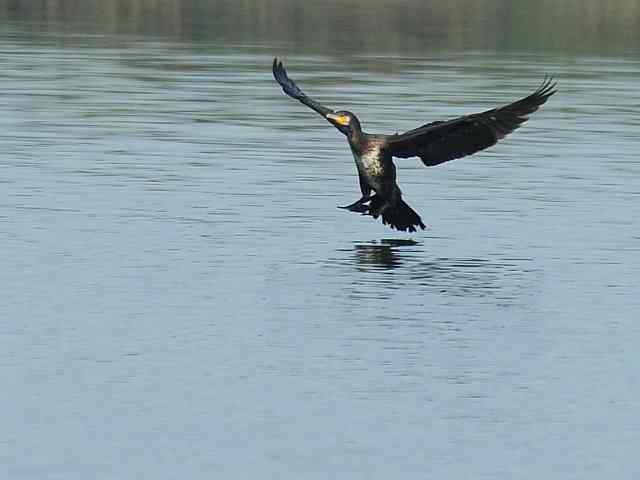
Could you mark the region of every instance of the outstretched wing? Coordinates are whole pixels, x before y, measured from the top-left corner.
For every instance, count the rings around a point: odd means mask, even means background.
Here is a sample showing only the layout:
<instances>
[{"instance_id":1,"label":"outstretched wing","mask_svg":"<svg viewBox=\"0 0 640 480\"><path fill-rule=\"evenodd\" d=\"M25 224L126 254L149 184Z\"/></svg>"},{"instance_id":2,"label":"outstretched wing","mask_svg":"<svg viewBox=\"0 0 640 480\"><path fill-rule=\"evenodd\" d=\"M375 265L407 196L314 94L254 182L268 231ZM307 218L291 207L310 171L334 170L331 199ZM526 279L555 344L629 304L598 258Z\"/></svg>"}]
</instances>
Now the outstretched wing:
<instances>
[{"instance_id":1,"label":"outstretched wing","mask_svg":"<svg viewBox=\"0 0 640 480\"><path fill-rule=\"evenodd\" d=\"M284 92L291 97L298 100L324 117L330 113L335 113L334 111L324 106L305 95L295 83L292 79L290 79L282 63L276 58L274 58L273 65L273 74L276 80L281 86Z\"/></svg>"},{"instance_id":2,"label":"outstretched wing","mask_svg":"<svg viewBox=\"0 0 640 480\"><path fill-rule=\"evenodd\" d=\"M505 106L480 113L468 115L447 121L439 121L430 123L404 133L388 136L386 147L393 156L403 158L418 156L426 166L432 166L475 153L491 146L515 130L552 95L556 92L552 78L546 78L539 88L532 94L520 100Z\"/></svg>"}]
</instances>

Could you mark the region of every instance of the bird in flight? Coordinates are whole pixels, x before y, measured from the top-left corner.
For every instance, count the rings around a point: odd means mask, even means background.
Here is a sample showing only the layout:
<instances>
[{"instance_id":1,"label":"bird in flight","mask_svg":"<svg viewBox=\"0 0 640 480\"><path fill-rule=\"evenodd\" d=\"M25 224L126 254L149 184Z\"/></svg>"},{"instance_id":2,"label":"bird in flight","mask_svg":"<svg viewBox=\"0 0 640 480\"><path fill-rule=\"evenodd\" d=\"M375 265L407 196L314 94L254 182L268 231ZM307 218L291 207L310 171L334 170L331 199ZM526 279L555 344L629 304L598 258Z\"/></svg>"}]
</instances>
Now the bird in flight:
<instances>
[{"instance_id":1,"label":"bird in flight","mask_svg":"<svg viewBox=\"0 0 640 480\"><path fill-rule=\"evenodd\" d=\"M341 208L382 219L382 223L401 231L415 232L417 228L426 228L421 218L402 198L402 193L396 182L396 170L392 158L420 157L425 166L434 166L455 159L467 156L492 146L516 129L556 92L552 78L546 78L537 90L528 96L507 105L479 113L471 114L448 120L431 122L401 134L385 135L364 133L357 117L349 111L333 111L307 96L288 75L282 63L274 57L273 66L273 75L287 95L299 101L322 116L346 136L356 164L362 196L356 202Z\"/></svg>"}]
</instances>

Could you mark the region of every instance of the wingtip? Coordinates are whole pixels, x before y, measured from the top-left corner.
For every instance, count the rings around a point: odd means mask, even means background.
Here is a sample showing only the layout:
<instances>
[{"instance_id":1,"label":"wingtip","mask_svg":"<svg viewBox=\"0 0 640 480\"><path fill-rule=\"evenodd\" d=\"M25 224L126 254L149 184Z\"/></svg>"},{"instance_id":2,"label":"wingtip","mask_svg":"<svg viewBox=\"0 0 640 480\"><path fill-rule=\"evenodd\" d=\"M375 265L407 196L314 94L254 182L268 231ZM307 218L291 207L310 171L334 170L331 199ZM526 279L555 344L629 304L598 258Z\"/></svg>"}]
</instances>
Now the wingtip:
<instances>
[{"instance_id":1,"label":"wingtip","mask_svg":"<svg viewBox=\"0 0 640 480\"><path fill-rule=\"evenodd\" d=\"M280 60L276 57L274 57L273 66L273 72L274 76L279 83L281 83L287 79L287 76L286 71L283 64L281 60Z\"/></svg>"},{"instance_id":2,"label":"wingtip","mask_svg":"<svg viewBox=\"0 0 640 480\"><path fill-rule=\"evenodd\" d=\"M556 88L557 82L555 81L553 76L545 73L544 79L536 90L533 95L538 98L544 103L549 97L553 95L557 92Z\"/></svg>"},{"instance_id":3,"label":"wingtip","mask_svg":"<svg viewBox=\"0 0 640 480\"><path fill-rule=\"evenodd\" d=\"M547 97L551 96L557 92L556 85L557 87L557 83L552 75L545 73L545 77L543 81L538 90L542 94Z\"/></svg>"},{"instance_id":4,"label":"wingtip","mask_svg":"<svg viewBox=\"0 0 640 480\"><path fill-rule=\"evenodd\" d=\"M282 77L283 66L281 61L279 61L277 57L274 57L272 68L273 74L275 79L279 82L280 82L280 78Z\"/></svg>"}]
</instances>

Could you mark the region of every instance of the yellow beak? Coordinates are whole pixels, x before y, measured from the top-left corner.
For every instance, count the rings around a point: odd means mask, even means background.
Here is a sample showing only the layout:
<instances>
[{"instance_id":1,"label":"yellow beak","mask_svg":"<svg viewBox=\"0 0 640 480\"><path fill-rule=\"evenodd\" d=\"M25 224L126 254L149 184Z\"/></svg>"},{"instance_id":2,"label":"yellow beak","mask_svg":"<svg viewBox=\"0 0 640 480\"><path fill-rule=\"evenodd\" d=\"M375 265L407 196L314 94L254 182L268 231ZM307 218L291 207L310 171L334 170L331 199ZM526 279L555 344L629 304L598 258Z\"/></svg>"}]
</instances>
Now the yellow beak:
<instances>
[{"instance_id":1,"label":"yellow beak","mask_svg":"<svg viewBox=\"0 0 640 480\"><path fill-rule=\"evenodd\" d=\"M347 126L349 123L349 118L345 115L336 115L330 113L326 115L326 118L342 126Z\"/></svg>"}]
</instances>

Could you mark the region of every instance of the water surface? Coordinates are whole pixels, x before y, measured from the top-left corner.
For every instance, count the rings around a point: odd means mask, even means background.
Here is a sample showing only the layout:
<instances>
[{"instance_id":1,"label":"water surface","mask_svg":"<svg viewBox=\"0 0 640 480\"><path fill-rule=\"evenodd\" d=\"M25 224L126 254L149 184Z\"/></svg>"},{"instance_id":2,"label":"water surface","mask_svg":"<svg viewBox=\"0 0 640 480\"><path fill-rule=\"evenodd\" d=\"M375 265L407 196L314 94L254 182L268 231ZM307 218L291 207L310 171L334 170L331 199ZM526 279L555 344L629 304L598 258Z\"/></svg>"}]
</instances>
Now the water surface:
<instances>
[{"instance_id":1,"label":"water surface","mask_svg":"<svg viewBox=\"0 0 640 480\"><path fill-rule=\"evenodd\" d=\"M323 120L280 92L269 73L272 56L283 52L278 45L226 47L114 36L85 48L59 32L31 38L14 31L3 40L0 59L1 270L0 370L5 381L0 461L8 479L155 478L476 478L563 479L638 478L638 370L639 189L638 128L640 65L635 58L455 50L442 54L285 54L290 73L311 94L331 106L356 111L369 132L399 132L429 121L489 108L529 94L548 72L557 76L560 92L523 128L487 152L427 170L416 159L398 160L398 177L408 203L420 212L429 230L410 235L397 233L366 217L336 209L360 195L354 165L344 138Z\"/></svg>"}]
</instances>

